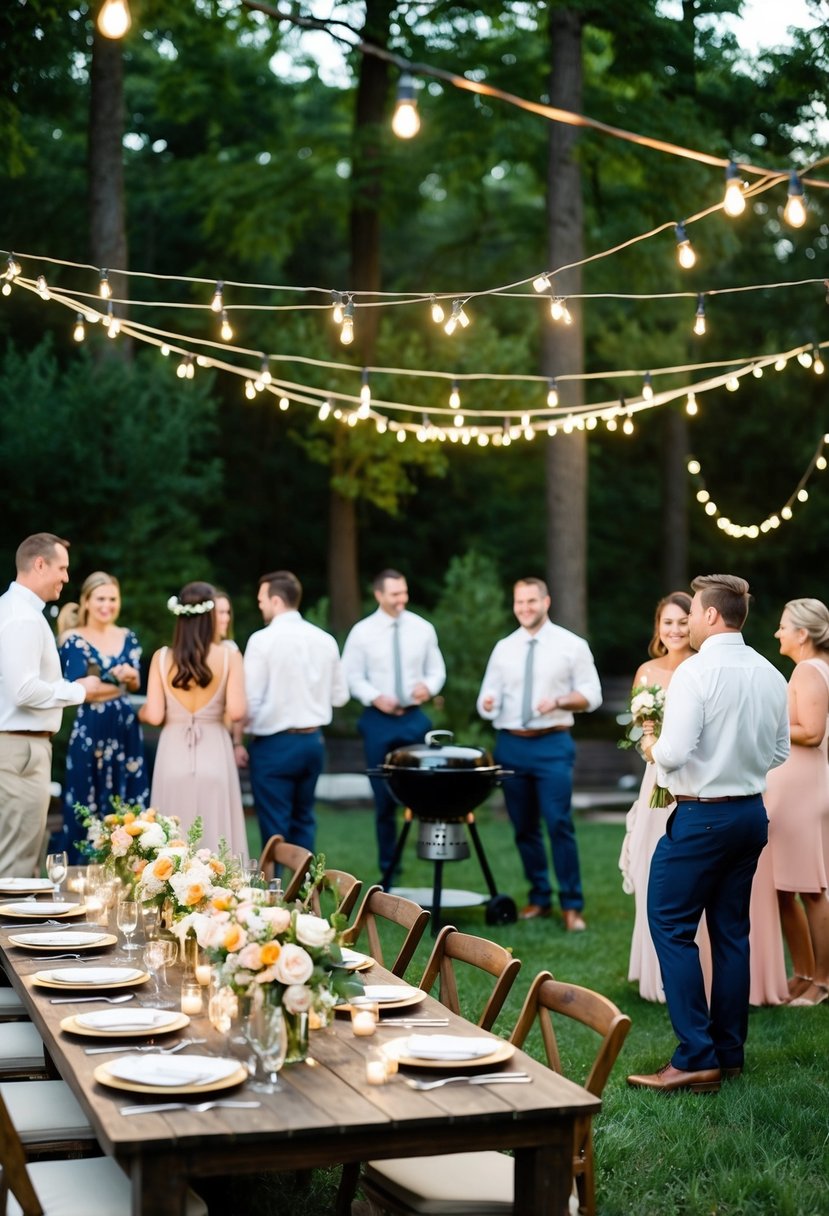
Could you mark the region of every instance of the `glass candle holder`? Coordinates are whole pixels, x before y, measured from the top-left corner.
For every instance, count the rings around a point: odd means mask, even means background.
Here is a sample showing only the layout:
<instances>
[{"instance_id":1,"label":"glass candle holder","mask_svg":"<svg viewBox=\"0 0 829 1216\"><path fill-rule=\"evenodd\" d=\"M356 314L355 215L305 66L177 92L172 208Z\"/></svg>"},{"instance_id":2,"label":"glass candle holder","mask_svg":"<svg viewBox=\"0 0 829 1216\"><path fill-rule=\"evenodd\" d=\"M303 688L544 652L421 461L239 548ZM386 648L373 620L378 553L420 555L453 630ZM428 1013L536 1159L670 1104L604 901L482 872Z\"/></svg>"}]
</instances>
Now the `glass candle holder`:
<instances>
[{"instance_id":1,"label":"glass candle holder","mask_svg":"<svg viewBox=\"0 0 829 1216\"><path fill-rule=\"evenodd\" d=\"M351 1005L351 1015L352 1033L358 1037L367 1037L374 1034L379 1016L379 1008L376 1002L365 1001Z\"/></svg>"},{"instance_id":2,"label":"glass candle holder","mask_svg":"<svg viewBox=\"0 0 829 1216\"><path fill-rule=\"evenodd\" d=\"M387 1079L387 1058L381 1048L371 1048L366 1055L366 1078L367 1084L377 1086L385 1084Z\"/></svg>"},{"instance_id":3,"label":"glass candle holder","mask_svg":"<svg viewBox=\"0 0 829 1216\"><path fill-rule=\"evenodd\" d=\"M201 1014L203 1007L203 998L201 985L193 979L187 979L182 982L181 989L181 1012L190 1016Z\"/></svg>"}]
</instances>

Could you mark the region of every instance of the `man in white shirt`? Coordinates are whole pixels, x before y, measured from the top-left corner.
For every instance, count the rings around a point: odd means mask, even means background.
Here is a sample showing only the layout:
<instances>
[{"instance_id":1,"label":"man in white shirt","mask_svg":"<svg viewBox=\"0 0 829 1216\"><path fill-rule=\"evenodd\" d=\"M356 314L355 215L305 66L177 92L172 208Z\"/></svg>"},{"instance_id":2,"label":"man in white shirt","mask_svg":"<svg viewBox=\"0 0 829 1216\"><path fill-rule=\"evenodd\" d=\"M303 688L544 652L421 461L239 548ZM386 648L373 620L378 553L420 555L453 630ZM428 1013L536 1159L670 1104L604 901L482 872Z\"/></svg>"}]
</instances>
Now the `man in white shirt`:
<instances>
[{"instance_id":1,"label":"man in white shirt","mask_svg":"<svg viewBox=\"0 0 829 1216\"><path fill-rule=\"evenodd\" d=\"M588 643L573 633L553 624L549 618L550 598L546 584L538 578L524 578L514 585L514 613L521 627L496 645L488 663L477 704L479 715L494 722L498 735L494 759L515 774L504 782L504 796L529 887L529 902L518 915L525 920L551 915L552 888L541 826L544 820L549 835L564 924L568 932L585 930L579 860L571 812L572 782L575 747L570 733L575 713L595 711L602 699L600 682Z\"/></svg>"},{"instance_id":2,"label":"man in white shirt","mask_svg":"<svg viewBox=\"0 0 829 1216\"><path fill-rule=\"evenodd\" d=\"M304 620L298 610L303 592L299 580L290 571L278 571L261 576L257 601L267 626L251 635L244 654L245 681L248 710L249 751L241 744L241 731L234 738L236 761L242 768L249 762L252 788L263 844L274 834L281 834L287 841L314 851L316 826L314 811L315 789L324 764L325 750L321 727L331 723L333 708L346 704L348 695L337 644L331 635Z\"/></svg>"},{"instance_id":3,"label":"man in white shirt","mask_svg":"<svg viewBox=\"0 0 829 1216\"><path fill-rule=\"evenodd\" d=\"M109 695L105 685L93 675L72 682L63 679L55 639L42 612L46 603L58 599L68 579L68 542L48 532L26 537L16 552L16 577L0 600L0 876L31 877L37 865L48 813L51 773L52 737L60 727L63 708Z\"/></svg>"},{"instance_id":4,"label":"man in white shirt","mask_svg":"<svg viewBox=\"0 0 829 1216\"><path fill-rule=\"evenodd\" d=\"M431 624L406 608L409 596L406 578L396 570L386 569L375 577L373 588L378 607L375 613L356 624L348 635L343 652L343 663L351 695L366 707L357 725L363 737L367 767L374 768L382 763L386 754L398 748L422 741L432 724L421 707L443 689L446 673L435 630ZM383 778L372 778L381 882L388 888L392 880L391 870L396 844L396 801Z\"/></svg>"},{"instance_id":5,"label":"man in white shirt","mask_svg":"<svg viewBox=\"0 0 829 1216\"><path fill-rule=\"evenodd\" d=\"M640 743L647 760L657 763L657 781L670 790L677 804L652 859L648 890L648 921L661 969L669 1015L679 1043L670 1062L654 1074L629 1076L630 1085L669 1092L680 1088L710 1093L719 1089L722 1076L733 1077L742 1072L749 1006L749 906L752 881L760 853L767 842L768 822L762 798L768 771L785 761L790 748L786 681L772 665L744 643L741 632L749 606L748 583L735 576L714 575L695 578L689 621L691 646L699 652L679 666L668 689L661 735L646 734ZM704 910L713 953L710 1009L706 999L695 936Z\"/></svg>"}]
</instances>

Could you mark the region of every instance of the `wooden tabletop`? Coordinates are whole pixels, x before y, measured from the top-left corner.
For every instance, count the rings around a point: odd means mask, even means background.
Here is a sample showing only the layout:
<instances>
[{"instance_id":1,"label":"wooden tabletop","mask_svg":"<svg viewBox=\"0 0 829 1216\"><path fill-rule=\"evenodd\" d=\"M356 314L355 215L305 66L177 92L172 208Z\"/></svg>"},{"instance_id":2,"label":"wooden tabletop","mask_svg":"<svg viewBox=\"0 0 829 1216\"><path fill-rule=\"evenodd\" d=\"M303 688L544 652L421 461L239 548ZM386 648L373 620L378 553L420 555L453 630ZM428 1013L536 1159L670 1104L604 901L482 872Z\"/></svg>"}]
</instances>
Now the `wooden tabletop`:
<instances>
[{"instance_id":1,"label":"wooden tabletop","mask_svg":"<svg viewBox=\"0 0 829 1216\"><path fill-rule=\"evenodd\" d=\"M32 984L34 972L62 965L8 944L9 935L34 928L31 921L0 929L0 957L12 983L21 996L58 1072L69 1083L89 1116L103 1149L118 1160L133 1181L133 1212L142 1216L180 1216L187 1180L236 1173L306 1169L374 1159L488 1149L515 1150L515 1216L564 1215L570 1190L574 1115L598 1111L601 1101L518 1050L502 1069L529 1073L532 1084L491 1086L450 1085L431 1092L416 1092L405 1085L402 1071L383 1087L366 1084L366 1050L412 1034L418 1027L379 1029L373 1037L354 1038L349 1018L335 1017L331 1026L311 1033L309 1061L282 1069L278 1094L253 1094L246 1085L214 1095L258 1100L262 1106L253 1110L220 1109L199 1114L188 1110L126 1117L120 1114L121 1106L163 1101L165 1096L144 1097L104 1087L92 1076L96 1065L119 1055L86 1056L84 1048L105 1043L62 1031L59 1023L71 1013L97 1008L93 1005L50 1004L55 991ZM226 1043L205 1017L194 1017L187 1031L160 1040L160 1046L191 1035L208 1041L180 1052L228 1055ZM422 1030L424 1034L484 1034L429 997L409 1011L415 1017L449 1017L448 1027ZM365 974L369 983L403 983L377 966ZM96 957L106 964L126 962L121 949L113 946ZM171 968L174 993L178 977ZM417 1070L419 1076L441 1075Z\"/></svg>"}]
</instances>

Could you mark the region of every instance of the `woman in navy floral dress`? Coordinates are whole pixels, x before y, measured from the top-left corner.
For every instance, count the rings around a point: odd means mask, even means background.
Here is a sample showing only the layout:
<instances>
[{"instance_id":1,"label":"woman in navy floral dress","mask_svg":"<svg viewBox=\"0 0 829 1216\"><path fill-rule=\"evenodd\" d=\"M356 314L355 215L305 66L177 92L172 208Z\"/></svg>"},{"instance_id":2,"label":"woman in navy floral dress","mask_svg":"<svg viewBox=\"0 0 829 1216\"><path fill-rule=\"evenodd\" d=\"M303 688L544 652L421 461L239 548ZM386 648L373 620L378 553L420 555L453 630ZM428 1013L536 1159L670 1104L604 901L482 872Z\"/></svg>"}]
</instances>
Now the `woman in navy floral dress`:
<instances>
[{"instance_id":1,"label":"woman in navy floral dress","mask_svg":"<svg viewBox=\"0 0 829 1216\"><path fill-rule=\"evenodd\" d=\"M70 864L84 862L77 845L86 836L73 811L77 801L99 815L108 814L113 795L145 806L150 795L144 764L143 741L140 724L127 694L139 689L141 648L134 633L116 625L120 607L119 581L103 571L90 574L82 586L79 605L65 605L58 620L60 657L65 677L71 680L87 674L98 674L113 686L110 699L79 706L68 745L64 791L64 825L68 831Z\"/></svg>"}]
</instances>

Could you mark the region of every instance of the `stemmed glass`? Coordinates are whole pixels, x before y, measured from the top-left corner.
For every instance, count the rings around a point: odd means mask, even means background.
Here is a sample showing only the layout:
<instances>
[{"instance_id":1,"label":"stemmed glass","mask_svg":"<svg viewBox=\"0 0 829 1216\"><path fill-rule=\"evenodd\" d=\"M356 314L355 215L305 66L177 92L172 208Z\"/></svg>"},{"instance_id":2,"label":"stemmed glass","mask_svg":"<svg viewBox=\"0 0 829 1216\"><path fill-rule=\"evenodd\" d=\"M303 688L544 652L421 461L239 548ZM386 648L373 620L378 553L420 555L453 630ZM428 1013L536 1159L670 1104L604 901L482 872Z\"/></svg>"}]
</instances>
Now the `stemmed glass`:
<instances>
[{"instance_id":1,"label":"stemmed glass","mask_svg":"<svg viewBox=\"0 0 829 1216\"><path fill-rule=\"evenodd\" d=\"M68 858L66 850L61 852L51 853L47 856L46 862L47 876L53 884L53 894L57 899L61 893L61 884L67 873L68 867Z\"/></svg>"},{"instance_id":2,"label":"stemmed glass","mask_svg":"<svg viewBox=\"0 0 829 1216\"><path fill-rule=\"evenodd\" d=\"M166 967L175 962L177 955L177 943L171 940L162 938L150 940L143 948L142 959L145 969L154 976L155 988L154 1005L159 1008L166 1009L176 1008L176 1004L173 998L162 996L161 985L167 986Z\"/></svg>"},{"instance_id":3,"label":"stemmed glass","mask_svg":"<svg viewBox=\"0 0 829 1216\"><path fill-rule=\"evenodd\" d=\"M260 1002L255 1002L244 1023L245 1038L256 1055L267 1075L267 1081L250 1081L250 1088L257 1092L272 1093L279 1091L278 1073L284 1062L287 1049L287 1032L281 1006L270 1003L267 999Z\"/></svg>"},{"instance_id":4,"label":"stemmed glass","mask_svg":"<svg viewBox=\"0 0 829 1216\"><path fill-rule=\"evenodd\" d=\"M132 893L127 893L119 898L117 906L116 923L119 930L123 933L125 940L125 953L130 954L138 948L132 945L131 937L138 925L139 903L132 895Z\"/></svg>"}]
</instances>

